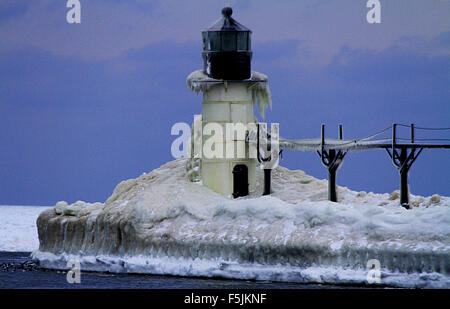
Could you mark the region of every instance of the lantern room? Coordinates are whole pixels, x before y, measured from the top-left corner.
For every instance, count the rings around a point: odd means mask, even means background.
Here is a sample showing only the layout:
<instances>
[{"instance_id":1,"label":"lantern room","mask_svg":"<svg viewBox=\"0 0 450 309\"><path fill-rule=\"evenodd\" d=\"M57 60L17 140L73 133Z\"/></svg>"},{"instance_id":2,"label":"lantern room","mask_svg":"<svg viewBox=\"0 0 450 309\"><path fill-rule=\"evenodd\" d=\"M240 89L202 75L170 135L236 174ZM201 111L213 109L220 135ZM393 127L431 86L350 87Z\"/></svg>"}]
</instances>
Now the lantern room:
<instances>
[{"instance_id":1,"label":"lantern room","mask_svg":"<svg viewBox=\"0 0 450 309\"><path fill-rule=\"evenodd\" d=\"M251 45L251 30L242 25L232 18L232 8L227 7L222 9L222 18L217 21L207 30L202 32L203 50L202 55L204 63L203 70L205 74L214 79L225 80L243 80L251 78L251 60L252 56Z\"/></svg>"}]
</instances>

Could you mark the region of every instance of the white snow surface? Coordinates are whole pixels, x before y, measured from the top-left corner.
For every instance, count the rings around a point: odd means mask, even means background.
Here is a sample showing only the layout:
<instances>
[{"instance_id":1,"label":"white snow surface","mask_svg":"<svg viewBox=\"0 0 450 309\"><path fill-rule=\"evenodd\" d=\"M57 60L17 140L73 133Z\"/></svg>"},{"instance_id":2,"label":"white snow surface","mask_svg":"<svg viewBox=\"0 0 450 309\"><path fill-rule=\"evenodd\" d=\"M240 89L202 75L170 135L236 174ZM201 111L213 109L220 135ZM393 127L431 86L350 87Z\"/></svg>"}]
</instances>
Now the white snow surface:
<instances>
[{"instance_id":1,"label":"white snow surface","mask_svg":"<svg viewBox=\"0 0 450 309\"><path fill-rule=\"evenodd\" d=\"M36 220L41 212L51 207L35 206L14 206L0 205L0 251L15 252L30 252L39 248L39 244L36 224Z\"/></svg>"},{"instance_id":2,"label":"white snow surface","mask_svg":"<svg viewBox=\"0 0 450 309\"><path fill-rule=\"evenodd\" d=\"M261 197L261 192L251 192L250 196L233 200L222 197L200 184L190 182L186 175L186 159L179 159L134 179L121 182L106 202L93 204L78 202L74 205L61 202L43 214L43 222L53 222L59 236L42 231L41 248L32 254L47 268L64 268L66 260L75 258L81 260L85 269L179 275L216 276L235 278L305 282L362 283L366 281L366 262L374 257L381 261L383 284L402 286L431 287L450 287L448 267L450 252L450 198L437 195L426 197L411 195L412 210L407 210L399 206L398 193L380 194L352 191L347 188L338 187L339 203L327 202L327 180L319 180L300 171L277 167L273 172L273 195ZM82 233L76 227L68 234L68 223L86 226ZM261 171L257 182L262 183Z\"/></svg>"}]
</instances>

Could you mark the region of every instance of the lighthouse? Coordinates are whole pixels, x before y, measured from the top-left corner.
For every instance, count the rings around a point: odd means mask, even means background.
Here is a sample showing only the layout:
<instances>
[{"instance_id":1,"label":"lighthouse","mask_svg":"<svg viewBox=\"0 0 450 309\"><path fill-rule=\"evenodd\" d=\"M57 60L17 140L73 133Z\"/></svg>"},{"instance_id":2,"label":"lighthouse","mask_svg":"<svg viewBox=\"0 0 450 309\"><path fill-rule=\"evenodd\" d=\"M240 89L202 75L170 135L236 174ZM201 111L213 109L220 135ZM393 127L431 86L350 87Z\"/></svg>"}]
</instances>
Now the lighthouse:
<instances>
[{"instance_id":1,"label":"lighthouse","mask_svg":"<svg viewBox=\"0 0 450 309\"><path fill-rule=\"evenodd\" d=\"M264 111L267 106L271 106L271 98L267 76L251 70L251 61L252 57L251 40L252 31L247 28L232 18L233 11L229 6L222 10L222 17L206 30L202 32L202 47L203 69L195 71L188 76L187 85L193 91L203 93L202 114L195 117L192 133L191 156L187 166L188 174L192 181L201 181L203 185L226 197L235 198L245 196L256 190L256 177L258 160L246 141L250 128L254 128L258 121L254 114L255 105L258 104L260 114L264 118Z\"/></svg>"}]
</instances>

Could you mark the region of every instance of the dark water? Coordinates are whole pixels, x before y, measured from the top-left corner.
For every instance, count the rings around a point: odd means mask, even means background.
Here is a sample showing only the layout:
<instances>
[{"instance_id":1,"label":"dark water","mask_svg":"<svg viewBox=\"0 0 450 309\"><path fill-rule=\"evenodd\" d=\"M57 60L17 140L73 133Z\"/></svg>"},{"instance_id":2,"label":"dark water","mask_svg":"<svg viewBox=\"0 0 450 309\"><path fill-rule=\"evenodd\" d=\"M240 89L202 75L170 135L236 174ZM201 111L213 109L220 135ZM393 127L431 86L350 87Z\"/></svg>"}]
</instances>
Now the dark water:
<instances>
[{"instance_id":1,"label":"dark water","mask_svg":"<svg viewBox=\"0 0 450 309\"><path fill-rule=\"evenodd\" d=\"M118 274L91 272L81 272L81 283L75 283L71 284L66 281L66 271L58 271L41 269L38 265L31 260L29 252L0 252L0 289L13 289L17 288L22 289L93 289L314 289L337 288L347 288L343 286L308 284L284 283L258 281L230 280L220 279L190 278L171 276L149 275Z\"/></svg>"}]
</instances>

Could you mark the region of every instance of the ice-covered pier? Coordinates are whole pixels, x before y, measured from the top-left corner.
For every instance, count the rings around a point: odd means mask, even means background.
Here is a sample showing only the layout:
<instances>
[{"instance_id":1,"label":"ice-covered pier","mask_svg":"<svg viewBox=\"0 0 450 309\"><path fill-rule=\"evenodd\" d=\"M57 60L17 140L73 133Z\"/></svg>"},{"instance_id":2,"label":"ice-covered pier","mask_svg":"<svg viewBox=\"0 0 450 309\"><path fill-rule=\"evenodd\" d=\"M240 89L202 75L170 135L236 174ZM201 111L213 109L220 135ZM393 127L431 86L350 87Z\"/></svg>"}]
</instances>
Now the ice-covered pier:
<instances>
[{"instance_id":1,"label":"ice-covered pier","mask_svg":"<svg viewBox=\"0 0 450 309\"><path fill-rule=\"evenodd\" d=\"M250 196L232 200L223 197L198 183L192 183L187 179L184 159L178 159L138 178L121 182L106 202L92 204L80 202L70 205L62 202L41 214L37 220L40 246L33 254L43 267L65 269L68 260L80 260L83 269L106 271L251 279L300 282L345 283L367 284L367 262L371 259L379 260L381 268L381 284L412 287L449 287L450 259L450 198L435 195L429 198L411 195L412 210L407 210L398 206L399 193L379 194L352 191L338 186L339 203L327 202L327 181L316 179L299 170L292 171L278 166L273 172L273 195L260 197L261 192L250 192ZM258 182L262 182L262 171L258 175Z\"/></svg>"}]
</instances>

